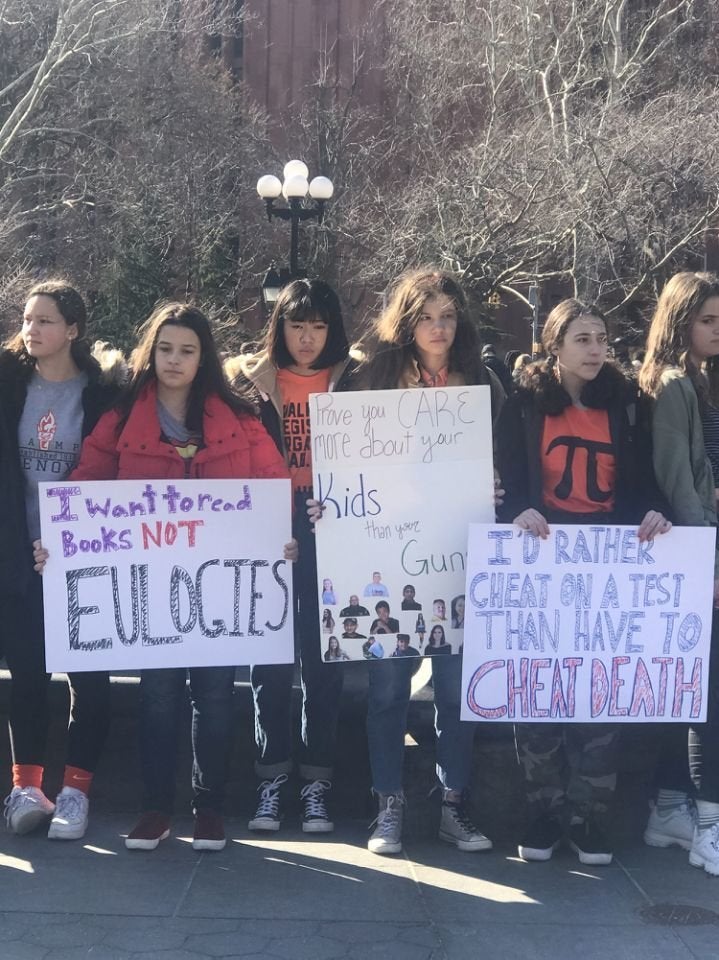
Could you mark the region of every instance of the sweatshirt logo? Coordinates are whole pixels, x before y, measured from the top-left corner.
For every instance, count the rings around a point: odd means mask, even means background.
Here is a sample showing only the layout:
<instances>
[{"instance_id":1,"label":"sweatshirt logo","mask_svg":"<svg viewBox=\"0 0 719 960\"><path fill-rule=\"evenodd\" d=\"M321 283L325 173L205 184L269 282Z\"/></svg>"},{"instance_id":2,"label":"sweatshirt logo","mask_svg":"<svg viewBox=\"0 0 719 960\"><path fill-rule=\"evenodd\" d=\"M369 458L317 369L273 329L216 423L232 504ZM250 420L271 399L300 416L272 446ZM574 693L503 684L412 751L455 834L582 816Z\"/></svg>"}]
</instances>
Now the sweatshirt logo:
<instances>
[{"instance_id":1,"label":"sweatshirt logo","mask_svg":"<svg viewBox=\"0 0 719 960\"><path fill-rule=\"evenodd\" d=\"M48 450L57 430L57 422L54 414L51 410L38 420L37 431L39 446L41 450Z\"/></svg>"}]
</instances>

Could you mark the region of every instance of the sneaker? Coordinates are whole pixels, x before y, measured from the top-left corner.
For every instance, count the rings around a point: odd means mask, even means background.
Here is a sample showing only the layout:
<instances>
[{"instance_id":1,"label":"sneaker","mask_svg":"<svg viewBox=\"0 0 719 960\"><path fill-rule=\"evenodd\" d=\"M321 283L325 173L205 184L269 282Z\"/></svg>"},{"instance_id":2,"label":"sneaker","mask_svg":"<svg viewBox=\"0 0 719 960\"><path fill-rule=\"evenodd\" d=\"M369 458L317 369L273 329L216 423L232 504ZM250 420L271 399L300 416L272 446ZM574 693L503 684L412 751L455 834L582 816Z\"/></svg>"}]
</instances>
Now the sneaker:
<instances>
[{"instance_id":1,"label":"sneaker","mask_svg":"<svg viewBox=\"0 0 719 960\"><path fill-rule=\"evenodd\" d=\"M302 830L309 833L320 832L332 832L335 826L329 815L326 804L327 800L326 795L331 789L331 782L327 780L315 780L305 785L300 792L300 797L304 805L302 820Z\"/></svg>"},{"instance_id":2,"label":"sneaker","mask_svg":"<svg viewBox=\"0 0 719 960\"><path fill-rule=\"evenodd\" d=\"M158 811L147 811L141 815L135 826L125 840L126 849L155 850L161 841L168 838L170 830L170 817L165 813Z\"/></svg>"},{"instance_id":3,"label":"sneaker","mask_svg":"<svg viewBox=\"0 0 719 960\"><path fill-rule=\"evenodd\" d=\"M650 846L665 848L675 844L686 850L690 850L694 839L695 819L694 806L685 802L678 806L671 808L664 813L659 811L657 806L653 804L643 837L644 843Z\"/></svg>"},{"instance_id":4,"label":"sneaker","mask_svg":"<svg viewBox=\"0 0 719 960\"><path fill-rule=\"evenodd\" d=\"M562 827L557 817L548 814L544 814L533 821L529 826L521 842L518 846L518 856L525 861L548 861L561 842L563 834Z\"/></svg>"},{"instance_id":5,"label":"sneaker","mask_svg":"<svg viewBox=\"0 0 719 960\"><path fill-rule=\"evenodd\" d=\"M207 850L218 851L224 849L226 841L222 816L217 811L210 809L202 809L195 812L195 822L192 846L194 850Z\"/></svg>"},{"instance_id":6,"label":"sneaker","mask_svg":"<svg viewBox=\"0 0 719 960\"><path fill-rule=\"evenodd\" d=\"M30 786L26 787L14 787L4 803L5 807L5 817L8 829L13 833L20 835L30 832L51 817L55 810L55 806L44 794L40 788Z\"/></svg>"},{"instance_id":7,"label":"sneaker","mask_svg":"<svg viewBox=\"0 0 719 960\"><path fill-rule=\"evenodd\" d=\"M613 854L606 838L596 824L591 819L571 825L569 831L569 842L572 849L577 853L580 863L587 865L607 865L612 862Z\"/></svg>"},{"instance_id":8,"label":"sneaker","mask_svg":"<svg viewBox=\"0 0 719 960\"><path fill-rule=\"evenodd\" d=\"M452 802L446 800L442 802L439 835L440 839L455 845L459 850L470 852L479 851L486 851L492 849L493 843L473 823L468 813L465 801Z\"/></svg>"},{"instance_id":9,"label":"sneaker","mask_svg":"<svg viewBox=\"0 0 719 960\"><path fill-rule=\"evenodd\" d=\"M695 828L693 840L689 855L689 863L696 867L703 867L704 871L713 876L719 876L719 824L715 824L703 830Z\"/></svg>"},{"instance_id":10,"label":"sneaker","mask_svg":"<svg viewBox=\"0 0 719 960\"><path fill-rule=\"evenodd\" d=\"M273 780L265 780L258 787L260 798L254 818L249 821L248 826L249 830L272 831L279 830L282 815L280 807L281 795L281 788L288 780L287 775L281 774Z\"/></svg>"},{"instance_id":11,"label":"sneaker","mask_svg":"<svg viewBox=\"0 0 719 960\"><path fill-rule=\"evenodd\" d=\"M57 797L55 807L55 812L48 831L48 839L56 839L73 840L82 838L85 834L88 824L89 801L87 795L76 788L65 786Z\"/></svg>"},{"instance_id":12,"label":"sneaker","mask_svg":"<svg viewBox=\"0 0 719 960\"><path fill-rule=\"evenodd\" d=\"M404 796L400 794L394 795L380 795L378 816L371 826L376 826L368 842L368 851L382 855L400 853L402 849L401 839L403 818Z\"/></svg>"}]
</instances>

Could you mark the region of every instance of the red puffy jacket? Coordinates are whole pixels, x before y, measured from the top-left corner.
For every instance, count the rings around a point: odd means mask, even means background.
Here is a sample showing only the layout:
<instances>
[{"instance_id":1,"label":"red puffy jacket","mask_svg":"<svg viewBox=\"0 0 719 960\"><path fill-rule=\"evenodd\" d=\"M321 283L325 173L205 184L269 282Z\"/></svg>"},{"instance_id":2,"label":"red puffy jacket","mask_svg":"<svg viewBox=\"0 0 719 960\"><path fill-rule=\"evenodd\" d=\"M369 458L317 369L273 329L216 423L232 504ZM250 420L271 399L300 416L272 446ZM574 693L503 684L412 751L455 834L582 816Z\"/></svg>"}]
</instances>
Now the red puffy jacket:
<instances>
[{"instance_id":1,"label":"red puffy jacket","mask_svg":"<svg viewBox=\"0 0 719 960\"><path fill-rule=\"evenodd\" d=\"M181 479L185 477L185 462L172 444L161 439L161 430L156 410L156 387L153 382L139 395L122 430L117 432L120 416L116 409L106 413L82 445L80 460L70 478L78 480L145 479ZM203 446L192 459L189 477L195 479L288 478L289 474L283 458L261 423L252 416L234 413L217 395L211 395L206 399L203 423Z\"/></svg>"}]
</instances>

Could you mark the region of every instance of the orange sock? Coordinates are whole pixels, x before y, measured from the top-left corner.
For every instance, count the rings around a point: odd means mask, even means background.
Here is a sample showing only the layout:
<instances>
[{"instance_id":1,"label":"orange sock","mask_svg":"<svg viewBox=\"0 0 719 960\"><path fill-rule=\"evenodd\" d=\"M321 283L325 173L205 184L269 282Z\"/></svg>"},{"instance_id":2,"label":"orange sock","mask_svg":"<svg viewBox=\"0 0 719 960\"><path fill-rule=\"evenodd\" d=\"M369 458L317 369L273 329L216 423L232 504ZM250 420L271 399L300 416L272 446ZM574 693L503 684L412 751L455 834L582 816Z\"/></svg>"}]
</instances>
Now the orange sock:
<instances>
[{"instance_id":1,"label":"orange sock","mask_svg":"<svg viewBox=\"0 0 719 960\"><path fill-rule=\"evenodd\" d=\"M27 764L13 764L12 769L13 786L22 788L27 787L35 787L41 790L44 771L44 767L39 765Z\"/></svg>"},{"instance_id":2,"label":"orange sock","mask_svg":"<svg viewBox=\"0 0 719 960\"><path fill-rule=\"evenodd\" d=\"M93 773L78 767L68 765L65 768L63 782L63 787L71 787L80 791L88 795L93 778Z\"/></svg>"}]
</instances>

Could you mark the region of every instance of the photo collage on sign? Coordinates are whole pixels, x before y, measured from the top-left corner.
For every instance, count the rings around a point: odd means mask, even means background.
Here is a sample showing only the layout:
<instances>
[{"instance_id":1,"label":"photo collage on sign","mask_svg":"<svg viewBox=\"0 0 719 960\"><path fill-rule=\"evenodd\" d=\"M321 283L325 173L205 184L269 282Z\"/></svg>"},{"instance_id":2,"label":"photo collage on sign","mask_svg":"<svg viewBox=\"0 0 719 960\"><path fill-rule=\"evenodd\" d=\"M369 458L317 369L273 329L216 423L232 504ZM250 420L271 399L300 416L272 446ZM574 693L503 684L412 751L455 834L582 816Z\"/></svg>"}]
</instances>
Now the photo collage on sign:
<instances>
[{"instance_id":1,"label":"photo collage on sign","mask_svg":"<svg viewBox=\"0 0 719 960\"><path fill-rule=\"evenodd\" d=\"M367 583L350 592L338 590L332 577L326 577L321 581L320 595L323 642L323 658L326 662L362 659L372 660L409 656L426 656L447 655L460 650L463 639L465 598L463 593L449 598L417 595L416 587L411 583L405 583L396 591L383 581L382 571L376 570L371 572Z\"/></svg>"}]
</instances>

